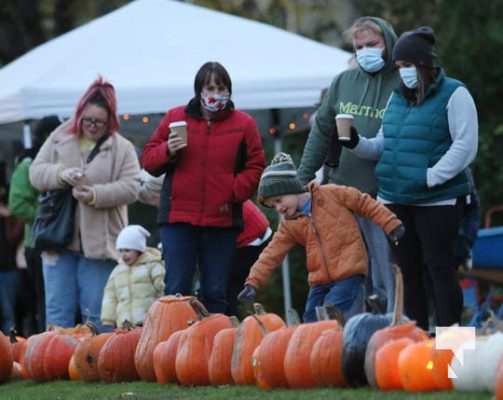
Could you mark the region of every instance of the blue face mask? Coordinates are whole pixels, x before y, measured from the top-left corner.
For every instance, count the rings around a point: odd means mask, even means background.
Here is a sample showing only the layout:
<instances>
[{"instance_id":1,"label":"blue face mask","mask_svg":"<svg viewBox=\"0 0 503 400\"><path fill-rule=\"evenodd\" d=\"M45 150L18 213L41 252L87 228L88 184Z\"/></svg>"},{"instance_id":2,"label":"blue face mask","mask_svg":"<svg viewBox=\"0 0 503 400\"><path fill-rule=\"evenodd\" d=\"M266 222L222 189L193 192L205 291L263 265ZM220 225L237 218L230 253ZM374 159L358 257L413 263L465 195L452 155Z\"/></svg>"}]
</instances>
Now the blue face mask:
<instances>
[{"instance_id":1,"label":"blue face mask","mask_svg":"<svg viewBox=\"0 0 503 400\"><path fill-rule=\"evenodd\" d=\"M412 66L413 67L407 67L399 68L399 73L402 81L407 88L412 89L416 88L418 84L418 80L416 67Z\"/></svg>"},{"instance_id":2,"label":"blue face mask","mask_svg":"<svg viewBox=\"0 0 503 400\"><path fill-rule=\"evenodd\" d=\"M382 57L383 51L384 53L384 48L378 48L364 47L356 51L356 57L357 61L361 68L367 72L371 73L376 72L380 70L384 67L385 63L384 59Z\"/></svg>"}]
</instances>

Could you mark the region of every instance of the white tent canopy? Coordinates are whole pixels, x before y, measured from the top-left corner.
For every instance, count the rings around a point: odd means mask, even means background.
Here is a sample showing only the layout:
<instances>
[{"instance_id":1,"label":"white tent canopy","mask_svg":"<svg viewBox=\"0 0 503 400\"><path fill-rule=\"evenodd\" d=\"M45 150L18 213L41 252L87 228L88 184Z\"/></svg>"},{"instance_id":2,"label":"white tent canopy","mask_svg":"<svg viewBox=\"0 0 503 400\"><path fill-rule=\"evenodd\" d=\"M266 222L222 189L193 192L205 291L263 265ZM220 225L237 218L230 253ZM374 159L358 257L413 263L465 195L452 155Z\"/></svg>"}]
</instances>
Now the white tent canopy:
<instances>
[{"instance_id":1,"label":"white tent canopy","mask_svg":"<svg viewBox=\"0 0 503 400\"><path fill-rule=\"evenodd\" d=\"M49 114L70 116L79 97L99 73L117 88L120 113L138 114L163 112L173 106L185 103L193 95L193 79L198 68L206 61L219 61L229 70L233 83L233 98L238 108L246 109L261 109L311 106L318 100L321 89L328 86L334 75L347 67L348 53L265 24L192 5L170 0L137 0L119 9L39 46L0 70L0 124L42 117Z\"/></svg>"}]
</instances>

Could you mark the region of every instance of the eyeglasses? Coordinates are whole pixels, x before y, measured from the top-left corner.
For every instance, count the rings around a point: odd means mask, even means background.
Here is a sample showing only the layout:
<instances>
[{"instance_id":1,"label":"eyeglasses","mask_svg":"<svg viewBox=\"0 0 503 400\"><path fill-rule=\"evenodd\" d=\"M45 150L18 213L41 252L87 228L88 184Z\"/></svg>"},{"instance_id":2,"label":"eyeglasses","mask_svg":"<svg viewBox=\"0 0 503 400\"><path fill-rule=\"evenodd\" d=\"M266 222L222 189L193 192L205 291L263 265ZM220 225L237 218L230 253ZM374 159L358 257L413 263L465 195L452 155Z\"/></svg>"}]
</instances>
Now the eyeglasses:
<instances>
[{"instance_id":1,"label":"eyeglasses","mask_svg":"<svg viewBox=\"0 0 503 400\"><path fill-rule=\"evenodd\" d=\"M81 121L83 122L81 123L87 127L89 127L94 126L95 128L100 129L104 128L106 126L107 122L99 119L84 117Z\"/></svg>"}]
</instances>

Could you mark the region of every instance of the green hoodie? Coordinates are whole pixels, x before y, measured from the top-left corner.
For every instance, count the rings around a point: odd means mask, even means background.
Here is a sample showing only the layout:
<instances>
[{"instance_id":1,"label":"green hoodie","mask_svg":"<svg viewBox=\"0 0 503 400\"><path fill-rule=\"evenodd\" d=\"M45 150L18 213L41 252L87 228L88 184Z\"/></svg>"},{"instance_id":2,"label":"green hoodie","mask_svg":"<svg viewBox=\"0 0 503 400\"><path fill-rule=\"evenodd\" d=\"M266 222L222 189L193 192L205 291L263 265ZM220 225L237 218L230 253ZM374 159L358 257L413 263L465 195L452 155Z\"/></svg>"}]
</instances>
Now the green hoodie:
<instances>
[{"instance_id":1,"label":"green hoodie","mask_svg":"<svg viewBox=\"0 0 503 400\"><path fill-rule=\"evenodd\" d=\"M380 18L371 17L370 19L379 25L383 31L386 46L385 55L386 64L381 70L373 74L367 72L358 67L347 70L335 77L318 110L305 147L298 172L299 179L305 184L313 179L317 170L322 166L328 152L331 141L331 136L335 129L335 115L341 113L348 113L354 115L353 125L361 136L374 137L380 128L385 107L392 90L399 86L399 75L391 60L393 46L397 38L391 26ZM347 149L343 147L338 167L330 171L330 182L355 187L361 191L374 195L378 192L374 171L376 162L359 158Z\"/></svg>"},{"instance_id":2,"label":"green hoodie","mask_svg":"<svg viewBox=\"0 0 503 400\"><path fill-rule=\"evenodd\" d=\"M8 206L13 216L23 221L25 225L24 243L25 247L32 247L31 232L32 224L35 218L38 207L38 192L31 184L29 178L29 169L32 162L31 158L26 157L16 167L11 178Z\"/></svg>"}]
</instances>

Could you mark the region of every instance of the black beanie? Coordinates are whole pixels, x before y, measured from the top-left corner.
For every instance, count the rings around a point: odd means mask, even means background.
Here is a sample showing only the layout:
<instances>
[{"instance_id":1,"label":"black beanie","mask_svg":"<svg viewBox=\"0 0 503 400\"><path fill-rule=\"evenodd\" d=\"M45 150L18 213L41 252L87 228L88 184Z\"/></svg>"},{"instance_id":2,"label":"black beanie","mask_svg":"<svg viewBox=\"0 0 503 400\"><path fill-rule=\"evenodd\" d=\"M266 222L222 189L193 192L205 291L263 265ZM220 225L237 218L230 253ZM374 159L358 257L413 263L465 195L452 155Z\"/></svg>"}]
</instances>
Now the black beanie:
<instances>
[{"instance_id":1,"label":"black beanie","mask_svg":"<svg viewBox=\"0 0 503 400\"><path fill-rule=\"evenodd\" d=\"M50 115L52 116L47 116L39 120L39 121L34 129L33 134L33 147L41 147L43 143L52 131L54 131L61 123L60 119L54 115Z\"/></svg>"},{"instance_id":2,"label":"black beanie","mask_svg":"<svg viewBox=\"0 0 503 400\"><path fill-rule=\"evenodd\" d=\"M434 33L432 28L428 26L423 26L412 31L404 32L397 41L393 49L393 62L400 61L411 63L417 66L434 67L435 63L436 55L434 51L435 38Z\"/></svg>"}]
</instances>

